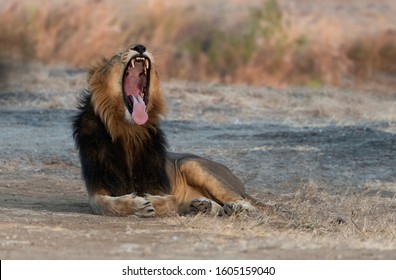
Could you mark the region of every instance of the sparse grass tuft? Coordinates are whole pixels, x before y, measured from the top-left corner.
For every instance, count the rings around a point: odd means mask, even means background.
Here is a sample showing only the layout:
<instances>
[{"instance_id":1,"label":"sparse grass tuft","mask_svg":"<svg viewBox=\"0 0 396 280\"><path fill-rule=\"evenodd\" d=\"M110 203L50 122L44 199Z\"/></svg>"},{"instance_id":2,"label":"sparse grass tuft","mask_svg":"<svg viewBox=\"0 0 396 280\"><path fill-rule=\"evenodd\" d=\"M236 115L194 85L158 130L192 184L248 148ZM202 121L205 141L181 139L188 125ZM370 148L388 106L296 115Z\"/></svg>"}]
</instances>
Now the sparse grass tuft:
<instances>
[{"instance_id":1,"label":"sparse grass tuft","mask_svg":"<svg viewBox=\"0 0 396 280\"><path fill-rule=\"evenodd\" d=\"M298 191L291 195L283 197L281 202L277 202L274 207L274 224L278 225L277 220L287 223L277 227L281 230L291 230L304 231L310 233L314 236L335 237L346 239L358 239L362 241L379 241L396 242L396 202L394 198L385 198L378 196L369 196L366 194L345 193L344 195L332 195L322 190L319 183L310 182L302 186Z\"/></svg>"}]
</instances>

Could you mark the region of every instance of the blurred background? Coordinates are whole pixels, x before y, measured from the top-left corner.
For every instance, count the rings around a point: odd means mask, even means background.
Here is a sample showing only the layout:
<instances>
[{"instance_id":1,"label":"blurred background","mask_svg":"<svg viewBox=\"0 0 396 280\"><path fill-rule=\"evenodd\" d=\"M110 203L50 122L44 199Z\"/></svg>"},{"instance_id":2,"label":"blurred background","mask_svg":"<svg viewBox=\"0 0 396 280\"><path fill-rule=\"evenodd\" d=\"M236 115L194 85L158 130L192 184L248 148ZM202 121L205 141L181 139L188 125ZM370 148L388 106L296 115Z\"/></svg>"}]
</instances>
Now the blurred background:
<instances>
[{"instance_id":1,"label":"blurred background","mask_svg":"<svg viewBox=\"0 0 396 280\"><path fill-rule=\"evenodd\" d=\"M59 0L49 1L27 0L0 0L0 56L2 60L37 61L50 65L60 64L85 69L101 56L108 56L124 49L131 44L139 42L146 45L156 58L162 80L180 80L242 84L265 85L276 87L295 85L317 88L326 85L353 87L386 87L391 89L395 86L396 62L396 1L392 0L238 0L216 1L175 0L171 1L151 0L147 1L127 0Z\"/></svg>"}]
</instances>

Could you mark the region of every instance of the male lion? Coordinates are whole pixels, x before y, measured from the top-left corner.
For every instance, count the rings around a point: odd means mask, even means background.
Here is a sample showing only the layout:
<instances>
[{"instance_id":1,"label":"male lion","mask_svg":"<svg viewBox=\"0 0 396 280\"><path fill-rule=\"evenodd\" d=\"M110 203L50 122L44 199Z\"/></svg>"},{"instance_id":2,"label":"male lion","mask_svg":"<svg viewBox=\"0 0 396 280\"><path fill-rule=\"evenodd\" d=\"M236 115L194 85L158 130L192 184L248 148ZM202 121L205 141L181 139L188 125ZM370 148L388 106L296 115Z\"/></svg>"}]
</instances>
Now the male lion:
<instances>
[{"instance_id":1,"label":"male lion","mask_svg":"<svg viewBox=\"0 0 396 280\"><path fill-rule=\"evenodd\" d=\"M160 88L153 57L142 44L132 46L125 51L115 55L109 60L104 59L89 71L87 79L89 87L82 96L79 103L79 112L75 117L73 123L73 136L79 152L83 176L89 196L90 205L96 214L121 216L132 215L147 217L159 216L174 212L181 214L193 214L200 212L216 215L228 215L242 211L255 211L254 207L247 201L243 183L221 164L190 154L179 154L167 152L164 134L160 127L160 117L164 112L164 99Z\"/></svg>"}]
</instances>

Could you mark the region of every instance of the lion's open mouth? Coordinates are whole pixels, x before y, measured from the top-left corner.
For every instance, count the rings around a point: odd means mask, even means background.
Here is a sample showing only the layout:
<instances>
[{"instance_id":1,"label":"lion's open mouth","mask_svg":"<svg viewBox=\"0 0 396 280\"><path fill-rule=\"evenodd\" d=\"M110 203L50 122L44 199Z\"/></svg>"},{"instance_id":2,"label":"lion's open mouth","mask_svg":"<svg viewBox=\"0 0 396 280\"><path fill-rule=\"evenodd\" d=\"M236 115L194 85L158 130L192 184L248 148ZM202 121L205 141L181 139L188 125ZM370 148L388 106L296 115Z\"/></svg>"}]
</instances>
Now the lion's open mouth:
<instances>
[{"instance_id":1,"label":"lion's open mouth","mask_svg":"<svg viewBox=\"0 0 396 280\"><path fill-rule=\"evenodd\" d=\"M127 65L124 72L123 79L123 89L124 99L129 112L132 116L132 118L136 124L143 125L148 119L147 108L146 108L148 97L149 92L150 72L150 65L151 63L147 56L135 56L130 59Z\"/></svg>"}]
</instances>

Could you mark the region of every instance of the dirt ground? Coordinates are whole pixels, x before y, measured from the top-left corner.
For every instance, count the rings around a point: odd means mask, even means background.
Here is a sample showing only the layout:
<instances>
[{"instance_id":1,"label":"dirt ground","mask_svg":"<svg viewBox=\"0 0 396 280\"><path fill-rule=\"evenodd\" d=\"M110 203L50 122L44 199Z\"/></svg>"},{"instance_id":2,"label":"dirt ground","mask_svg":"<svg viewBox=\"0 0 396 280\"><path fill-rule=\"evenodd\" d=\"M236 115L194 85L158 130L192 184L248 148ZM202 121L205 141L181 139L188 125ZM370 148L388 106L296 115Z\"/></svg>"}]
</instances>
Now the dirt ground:
<instances>
[{"instance_id":1,"label":"dirt ground","mask_svg":"<svg viewBox=\"0 0 396 280\"><path fill-rule=\"evenodd\" d=\"M2 62L0 66L0 259L396 259L396 91L380 92L330 88L311 89L301 88L274 89L262 87L234 86L169 82L163 84L169 110L163 122L163 128L167 134L170 151L186 151L210 158L226 164L243 180L249 193L268 206L260 208L260 215L226 218L173 216L165 218L142 219L135 217L106 217L93 215L87 203L87 195L81 178L78 158L71 135L70 119L75 113L76 99L85 86L85 73L81 70L65 67L50 67L32 63Z\"/></svg>"}]
</instances>

